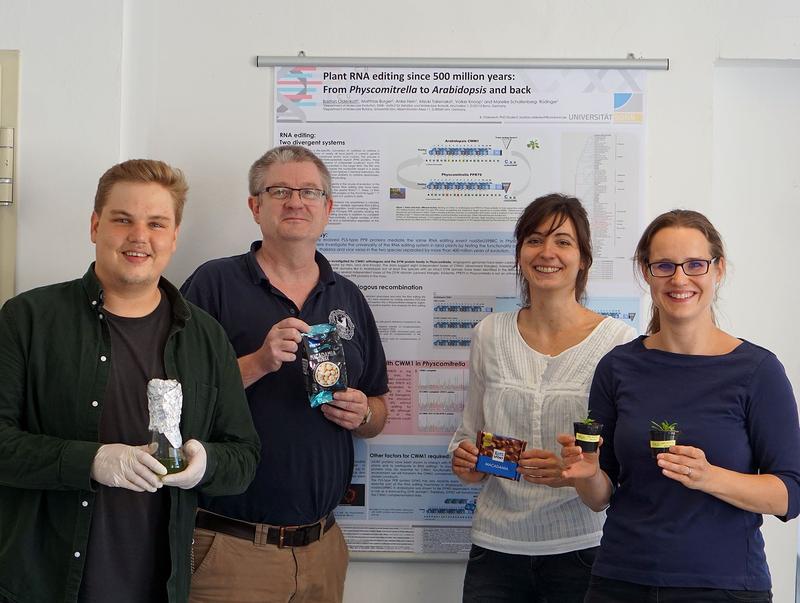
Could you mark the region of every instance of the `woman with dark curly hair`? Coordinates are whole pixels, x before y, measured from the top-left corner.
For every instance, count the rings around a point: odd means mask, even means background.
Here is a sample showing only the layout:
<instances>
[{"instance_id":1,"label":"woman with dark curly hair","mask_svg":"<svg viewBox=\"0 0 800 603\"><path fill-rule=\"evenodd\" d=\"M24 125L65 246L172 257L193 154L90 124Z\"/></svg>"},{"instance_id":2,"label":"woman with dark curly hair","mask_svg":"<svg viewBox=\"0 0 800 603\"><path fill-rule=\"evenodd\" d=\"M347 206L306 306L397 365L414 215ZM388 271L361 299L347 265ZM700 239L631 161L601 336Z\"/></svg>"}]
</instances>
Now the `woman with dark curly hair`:
<instances>
[{"instance_id":1,"label":"woman with dark curly hair","mask_svg":"<svg viewBox=\"0 0 800 603\"><path fill-rule=\"evenodd\" d=\"M556 436L586 415L589 386L598 360L613 347L636 336L634 329L617 319L604 317L582 306L592 255L588 215L575 197L553 194L534 200L522 214L516 226L516 261L523 307L517 311L491 314L475 327L471 348L469 393L461 425L451 440L452 470L463 482L483 483L472 525L473 544L466 572L463 601L549 601L561 603L581 603L588 585L589 572L600 537L603 518L586 508L561 474L563 463L555 451L558 447ZM520 457L518 471L523 479L517 482L476 471L476 432L486 431L527 441L529 447Z\"/></svg>"}]
</instances>

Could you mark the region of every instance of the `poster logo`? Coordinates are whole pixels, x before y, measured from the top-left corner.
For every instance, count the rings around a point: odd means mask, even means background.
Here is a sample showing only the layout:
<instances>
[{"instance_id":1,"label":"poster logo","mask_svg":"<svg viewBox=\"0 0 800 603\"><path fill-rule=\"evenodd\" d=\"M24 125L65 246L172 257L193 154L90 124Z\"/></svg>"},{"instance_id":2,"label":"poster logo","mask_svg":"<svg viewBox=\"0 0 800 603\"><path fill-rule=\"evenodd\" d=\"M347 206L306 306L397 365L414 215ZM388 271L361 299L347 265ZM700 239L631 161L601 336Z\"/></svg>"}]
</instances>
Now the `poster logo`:
<instances>
[{"instance_id":1,"label":"poster logo","mask_svg":"<svg viewBox=\"0 0 800 603\"><path fill-rule=\"evenodd\" d=\"M614 123L642 123L643 119L643 94L639 93L629 93L614 93L614 108L613 119Z\"/></svg>"},{"instance_id":2,"label":"poster logo","mask_svg":"<svg viewBox=\"0 0 800 603\"><path fill-rule=\"evenodd\" d=\"M302 122L306 121L306 114L304 108L316 107L318 103L315 97L322 82L318 77L316 67L297 66L276 68L276 121L280 123Z\"/></svg>"}]
</instances>

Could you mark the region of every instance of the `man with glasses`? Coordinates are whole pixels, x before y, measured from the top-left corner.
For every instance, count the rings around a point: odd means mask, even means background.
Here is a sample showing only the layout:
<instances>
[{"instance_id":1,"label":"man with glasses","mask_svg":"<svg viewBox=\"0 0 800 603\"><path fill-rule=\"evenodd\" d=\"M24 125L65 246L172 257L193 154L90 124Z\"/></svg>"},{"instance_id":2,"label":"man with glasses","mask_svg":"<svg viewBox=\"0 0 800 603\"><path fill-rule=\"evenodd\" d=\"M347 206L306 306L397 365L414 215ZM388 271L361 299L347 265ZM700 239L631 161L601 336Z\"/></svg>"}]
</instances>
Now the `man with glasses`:
<instances>
[{"instance_id":1,"label":"man with glasses","mask_svg":"<svg viewBox=\"0 0 800 603\"><path fill-rule=\"evenodd\" d=\"M213 315L223 325L235 349L254 421L262 442L262 461L250 489L243 495L202 500L196 523L194 554L195 571L190 601L244 601L342 601L348 557L346 544L332 513L349 486L354 463L352 435L371 438L381 432L386 418L385 397L388 391L385 357L372 313L357 286L334 271L315 247L327 224L333 205L329 170L315 154L300 146L281 146L268 151L250 167L248 205L263 237L243 255L211 261L198 268L182 287L183 294ZM334 403L311 409L303 378L299 347L302 334L318 323L334 323L344 346L350 388L334 394Z\"/></svg>"}]
</instances>

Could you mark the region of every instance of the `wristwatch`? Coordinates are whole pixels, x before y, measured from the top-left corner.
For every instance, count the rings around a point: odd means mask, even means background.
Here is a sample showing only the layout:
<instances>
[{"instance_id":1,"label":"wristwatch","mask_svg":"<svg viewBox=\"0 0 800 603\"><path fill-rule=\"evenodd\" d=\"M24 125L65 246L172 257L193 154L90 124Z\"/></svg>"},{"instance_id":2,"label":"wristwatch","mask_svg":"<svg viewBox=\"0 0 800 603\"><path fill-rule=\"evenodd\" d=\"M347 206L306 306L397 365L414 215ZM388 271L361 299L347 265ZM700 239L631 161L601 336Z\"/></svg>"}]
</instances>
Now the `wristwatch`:
<instances>
[{"instance_id":1,"label":"wristwatch","mask_svg":"<svg viewBox=\"0 0 800 603\"><path fill-rule=\"evenodd\" d=\"M370 420L372 416L372 410L370 406L368 404L368 409L362 421L359 426L363 426L367 424Z\"/></svg>"}]
</instances>

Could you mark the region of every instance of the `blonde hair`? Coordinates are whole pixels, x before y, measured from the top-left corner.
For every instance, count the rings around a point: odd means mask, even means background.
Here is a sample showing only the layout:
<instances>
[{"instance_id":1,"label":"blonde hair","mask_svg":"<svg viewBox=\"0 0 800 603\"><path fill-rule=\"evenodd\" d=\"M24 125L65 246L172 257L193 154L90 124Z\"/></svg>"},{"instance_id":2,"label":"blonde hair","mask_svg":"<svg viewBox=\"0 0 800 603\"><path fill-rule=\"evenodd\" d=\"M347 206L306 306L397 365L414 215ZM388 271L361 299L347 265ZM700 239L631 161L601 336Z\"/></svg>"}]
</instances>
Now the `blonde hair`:
<instances>
[{"instance_id":1,"label":"blonde hair","mask_svg":"<svg viewBox=\"0 0 800 603\"><path fill-rule=\"evenodd\" d=\"M94 203L94 211L99 215L106 203L112 187L119 182L140 183L155 183L161 185L170 193L174 202L176 226L180 224L189 186L182 171L161 161L148 159L131 159L112 166L103 174L99 180Z\"/></svg>"}]
</instances>

